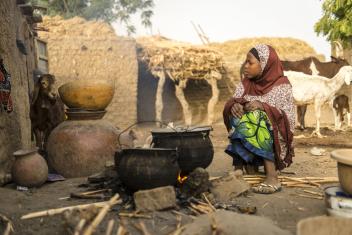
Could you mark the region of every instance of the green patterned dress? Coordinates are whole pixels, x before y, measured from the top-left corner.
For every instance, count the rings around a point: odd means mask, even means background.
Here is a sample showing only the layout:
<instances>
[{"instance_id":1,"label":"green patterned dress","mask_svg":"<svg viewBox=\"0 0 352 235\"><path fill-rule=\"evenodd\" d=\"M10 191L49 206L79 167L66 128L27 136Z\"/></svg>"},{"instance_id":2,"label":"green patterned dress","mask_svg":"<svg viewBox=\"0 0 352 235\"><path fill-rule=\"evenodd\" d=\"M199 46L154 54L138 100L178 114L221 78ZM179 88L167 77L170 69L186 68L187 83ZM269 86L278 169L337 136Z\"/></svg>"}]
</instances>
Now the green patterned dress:
<instances>
[{"instance_id":1,"label":"green patterned dress","mask_svg":"<svg viewBox=\"0 0 352 235\"><path fill-rule=\"evenodd\" d=\"M265 112L258 110L253 111L245 113L240 119L232 117L230 121L232 129L230 130L229 135L230 143L225 151L234 158L234 163L237 161L244 161L247 163L255 165L262 165L264 159L274 161L273 138L272 128L268 117Z\"/></svg>"}]
</instances>

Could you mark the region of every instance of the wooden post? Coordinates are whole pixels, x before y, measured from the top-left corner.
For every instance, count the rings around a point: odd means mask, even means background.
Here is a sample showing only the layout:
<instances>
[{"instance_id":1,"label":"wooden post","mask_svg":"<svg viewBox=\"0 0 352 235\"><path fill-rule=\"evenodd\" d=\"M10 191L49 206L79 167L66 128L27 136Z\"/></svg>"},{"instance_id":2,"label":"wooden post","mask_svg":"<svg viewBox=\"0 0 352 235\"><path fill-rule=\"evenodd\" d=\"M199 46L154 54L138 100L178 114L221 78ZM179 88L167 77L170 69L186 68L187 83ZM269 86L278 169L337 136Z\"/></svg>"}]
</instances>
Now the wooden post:
<instances>
[{"instance_id":1,"label":"wooden post","mask_svg":"<svg viewBox=\"0 0 352 235\"><path fill-rule=\"evenodd\" d=\"M161 71L157 71L153 72L153 75L159 78L158 85L157 89L155 106L156 118L157 121L162 121L163 100L162 98L164 86L166 79L165 72L163 68Z\"/></svg>"},{"instance_id":2,"label":"wooden post","mask_svg":"<svg viewBox=\"0 0 352 235\"><path fill-rule=\"evenodd\" d=\"M191 125L192 121L192 113L190 109L189 105L186 99L184 94L184 90L186 87L187 80L183 79L185 80L180 80L178 85L175 86L176 90L175 94L179 101L180 101L183 111L185 123L187 125Z\"/></svg>"},{"instance_id":3,"label":"wooden post","mask_svg":"<svg viewBox=\"0 0 352 235\"><path fill-rule=\"evenodd\" d=\"M210 125L213 123L214 119L214 113L215 105L217 104L219 97L219 90L217 84L217 79L213 77L209 78L211 79L206 79L207 83L211 86L212 90L212 96L208 103L208 114L207 112L208 120L208 124Z\"/></svg>"}]
</instances>

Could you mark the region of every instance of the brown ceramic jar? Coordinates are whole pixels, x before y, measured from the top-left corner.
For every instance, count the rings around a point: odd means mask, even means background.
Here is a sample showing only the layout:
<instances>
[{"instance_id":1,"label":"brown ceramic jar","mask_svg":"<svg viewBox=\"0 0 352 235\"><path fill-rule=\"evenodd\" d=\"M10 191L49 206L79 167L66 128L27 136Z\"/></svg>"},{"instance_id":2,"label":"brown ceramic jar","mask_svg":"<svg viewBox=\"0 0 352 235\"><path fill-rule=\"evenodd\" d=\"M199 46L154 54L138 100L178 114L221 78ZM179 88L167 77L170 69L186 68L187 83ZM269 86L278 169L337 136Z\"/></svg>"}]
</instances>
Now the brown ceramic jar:
<instances>
[{"instance_id":1,"label":"brown ceramic jar","mask_svg":"<svg viewBox=\"0 0 352 235\"><path fill-rule=\"evenodd\" d=\"M31 149L27 149L21 150L16 151L13 155L15 156L15 161L12 168L12 178L14 182L18 185L28 187L37 187L42 185L47 180L48 174L48 167L46 162L44 158L38 153L36 148Z\"/></svg>"},{"instance_id":2,"label":"brown ceramic jar","mask_svg":"<svg viewBox=\"0 0 352 235\"><path fill-rule=\"evenodd\" d=\"M76 177L85 177L103 170L107 161L113 161L117 145L117 140L118 130L107 121L103 120L67 120L55 128L50 135L48 139L47 151L48 151L48 165L65 177L69 178Z\"/></svg>"}]
</instances>

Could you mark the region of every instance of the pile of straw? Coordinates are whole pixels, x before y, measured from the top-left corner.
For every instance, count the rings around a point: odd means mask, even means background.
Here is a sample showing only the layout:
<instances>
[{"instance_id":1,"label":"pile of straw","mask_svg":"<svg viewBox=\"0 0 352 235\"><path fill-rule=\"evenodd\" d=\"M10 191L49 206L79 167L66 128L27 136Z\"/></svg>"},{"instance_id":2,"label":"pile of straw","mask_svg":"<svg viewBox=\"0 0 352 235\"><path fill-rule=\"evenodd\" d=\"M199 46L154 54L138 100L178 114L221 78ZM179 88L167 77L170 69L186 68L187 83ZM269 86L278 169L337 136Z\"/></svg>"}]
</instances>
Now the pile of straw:
<instances>
[{"instance_id":1,"label":"pile of straw","mask_svg":"<svg viewBox=\"0 0 352 235\"><path fill-rule=\"evenodd\" d=\"M46 31L40 31L39 34L40 38L47 40L49 38L67 38L78 37L95 38L93 39L100 38L117 38L114 29L108 24L102 21L88 21L84 19L79 17L75 17L70 19L65 19L60 16L48 17L50 16L45 16L42 23L38 26Z\"/></svg>"},{"instance_id":2,"label":"pile of straw","mask_svg":"<svg viewBox=\"0 0 352 235\"><path fill-rule=\"evenodd\" d=\"M138 58L148 64L148 66L152 73L163 70L167 72L173 80L196 79L206 79L213 77L220 79L222 78L222 74L226 73L222 56L218 51L205 46L197 46L189 44L170 40L166 38L158 36L152 37L137 38L138 52Z\"/></svg>"}]
</instances>

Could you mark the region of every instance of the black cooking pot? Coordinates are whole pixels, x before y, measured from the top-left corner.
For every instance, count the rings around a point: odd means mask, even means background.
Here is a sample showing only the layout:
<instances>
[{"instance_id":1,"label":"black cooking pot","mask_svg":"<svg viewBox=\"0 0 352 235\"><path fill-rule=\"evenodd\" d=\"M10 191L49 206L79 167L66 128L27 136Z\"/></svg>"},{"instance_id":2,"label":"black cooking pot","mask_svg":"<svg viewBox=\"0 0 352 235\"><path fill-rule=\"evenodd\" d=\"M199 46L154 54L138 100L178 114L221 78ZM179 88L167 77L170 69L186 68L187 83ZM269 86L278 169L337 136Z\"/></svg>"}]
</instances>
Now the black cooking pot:
<instances>
[{"instance_id":1,"label":"black cooking pot","mask_svg":"<svg viewBox=\"0 0 352 235\"><path fill-rule=\"evenodd\" d=\"M178 152L178 162L180 167L183 174L187 174L191 172L198 167L207 168L211 163L213 158L214 152L213 146L209 136L209 134L212 129L211 127L190 127L186 128L178 128L174 129L166 128L151 131L152 134L154 147L159 148L177 148Z\"/></svg>"},{"instance_id":2,"label":"black cooking pot","mask_svg":"<svg viewBox=\"0 0 352 235\"><path fill-rule=\"evenodd\" d=\"M178 155L176 149L172 149L152 148L148 149L142 148L136 148L132 149L125 149L115 153L115 165L118 173L121 180L129 189L134 191L170 185L175 185L177 180L178 174L180 170L177 161Z\"/></svg>"}]
</instances>

